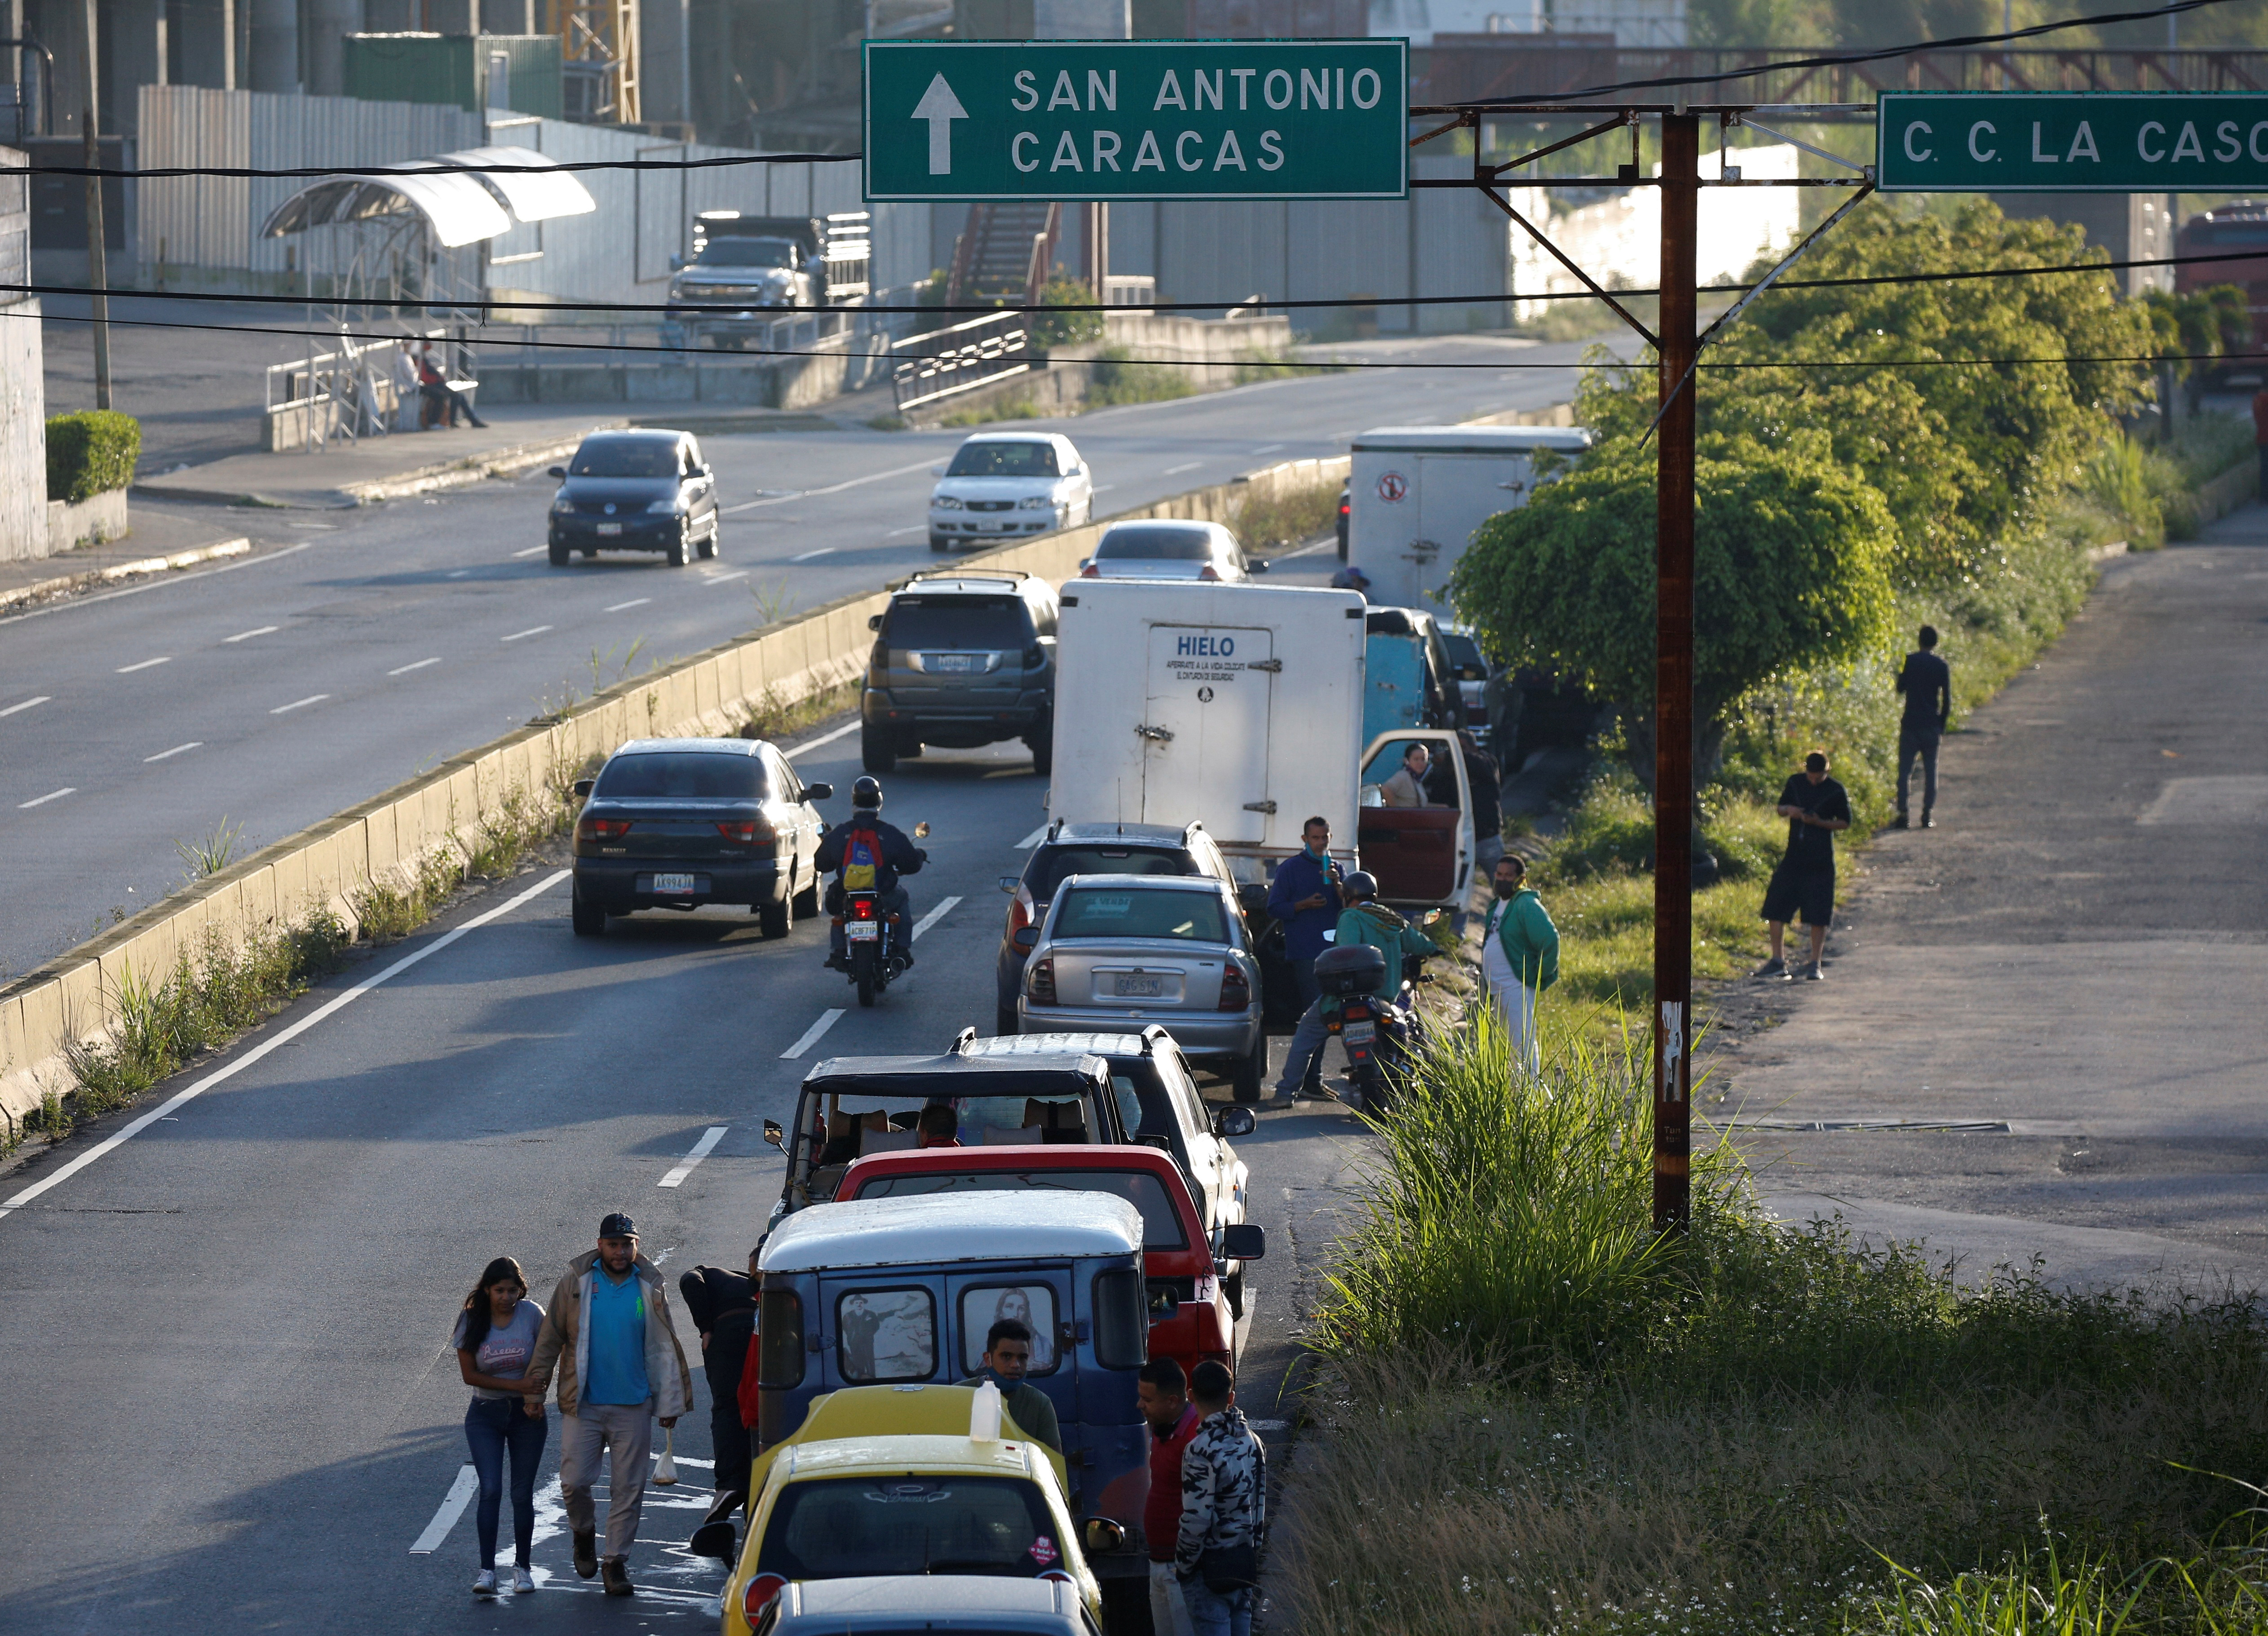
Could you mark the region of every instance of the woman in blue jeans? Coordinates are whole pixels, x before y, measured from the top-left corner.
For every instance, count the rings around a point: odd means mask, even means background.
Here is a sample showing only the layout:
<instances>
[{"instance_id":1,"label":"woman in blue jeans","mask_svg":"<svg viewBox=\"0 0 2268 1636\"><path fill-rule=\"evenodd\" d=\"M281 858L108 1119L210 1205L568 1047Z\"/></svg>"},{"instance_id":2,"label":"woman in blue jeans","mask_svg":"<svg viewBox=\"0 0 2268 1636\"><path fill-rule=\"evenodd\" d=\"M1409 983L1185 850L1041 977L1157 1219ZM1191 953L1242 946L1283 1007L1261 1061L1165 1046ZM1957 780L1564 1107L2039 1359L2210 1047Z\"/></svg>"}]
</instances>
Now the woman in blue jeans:
<instances>
[{"instance_id":1,"label":"woman in blue jeans","mask_svg":"<svg viewBox=\"0 0 2268 1636\"><path fill-rule=\"evenodd\" d=\"M510 1454L515 1544L514 1591L531 1592L536 1588L529 1570L534 1521L534 1488L548 1433L548 1417L541 1403L526 1404L528 1369L545 1314L537 1303L526 1298L528 1287L518 1262L500 1256L490 1263L464 1303L453 1338L464 1382L475 1390L464 1426L480 1488L476 1514L481 1564L473 1586L475 1595L493 1595L498 1588L495 1566L505 1455Z\"/></svg>"}]
</instances>

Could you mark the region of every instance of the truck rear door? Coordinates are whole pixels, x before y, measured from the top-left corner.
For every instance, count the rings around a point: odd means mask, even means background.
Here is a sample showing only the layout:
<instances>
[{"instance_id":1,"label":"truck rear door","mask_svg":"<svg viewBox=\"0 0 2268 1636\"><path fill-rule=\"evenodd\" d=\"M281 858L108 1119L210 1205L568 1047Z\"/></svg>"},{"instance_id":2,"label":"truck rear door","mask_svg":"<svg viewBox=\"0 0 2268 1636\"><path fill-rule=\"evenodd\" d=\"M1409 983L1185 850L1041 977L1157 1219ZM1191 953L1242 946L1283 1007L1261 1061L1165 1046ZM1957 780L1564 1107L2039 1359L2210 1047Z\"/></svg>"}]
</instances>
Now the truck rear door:
<instances>
[{"instance_id":1,"label":"truck rear door","mask_svg":"<svg viewBox=\"0 0 2268 1636\"><path fill-rule=\"evenodd\" d=\"M1273 632L1266 628L1162 624L1149 627L1145 711L1138 731L1144 741L1142 786L1138 793L1140 822L1176 826L1201 821L1216 842L1253 844L1264 839L1268 811L1269 735L1273 680L1281 666L1273 652ZM1102 812L1114 805L1112 791L1096 791L1091 795Z\"/></svg>"},{"instance_id":2,"label":"truck rear door","mask_svg":"<svg viewBox=\"0 0 2268 1636\"><path fill-rule=\"evenodd\" d=\"M1441 593L1478 527L1493 514L1525 505L1532 483L1532 462L1526 454L1477 451L1469 453L1440 453L1419 455L1420 471L1414 495L1418 505L1417 526L1419 537L1433 545L1433 555L1420 566L1418 584L1423 600L1414 604L1447 619L1453 616Z\"/></svg>"}]
</instances>

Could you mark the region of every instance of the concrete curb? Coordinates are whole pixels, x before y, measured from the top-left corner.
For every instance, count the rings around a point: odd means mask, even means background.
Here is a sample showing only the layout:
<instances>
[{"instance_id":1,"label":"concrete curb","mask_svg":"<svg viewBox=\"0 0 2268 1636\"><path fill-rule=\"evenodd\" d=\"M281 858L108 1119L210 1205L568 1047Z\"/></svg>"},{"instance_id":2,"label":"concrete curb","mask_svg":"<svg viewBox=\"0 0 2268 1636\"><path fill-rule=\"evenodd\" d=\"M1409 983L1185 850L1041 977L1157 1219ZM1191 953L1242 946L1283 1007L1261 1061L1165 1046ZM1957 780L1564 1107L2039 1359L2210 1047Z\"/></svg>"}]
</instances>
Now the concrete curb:
<instances>
[{"instance_id":1,"label":"concrete curb","mask_svg":"<svg viewBox=\"0 0 2268 1636\"><path fill-rule=\"evenodd\" d=\"M247 554L253 547L249 538L239 538L166 556L138 559L78 574L66 575L0 591L0 609L40 601L93 585L187 568L211 561Z\"/></svg>"},{"instance_id":2,"label":"concrete curb","mask_svg":"<svg viewBox=\"0 0 2268 1636\"><path fill-rule=\"evenodd\" d=\"M631 423L625 417L598 420L571 435L508 446L482 453L416 468L385 477L347 483L329 491L335 497L321 506L251 491L225 493L218 489L163 482L135 483L133 492L154 498L279 509L345 509L476 483L495 477L513 477L537 468L565 459L591 431L622 428Z\"/></svg>"}]
</instances>

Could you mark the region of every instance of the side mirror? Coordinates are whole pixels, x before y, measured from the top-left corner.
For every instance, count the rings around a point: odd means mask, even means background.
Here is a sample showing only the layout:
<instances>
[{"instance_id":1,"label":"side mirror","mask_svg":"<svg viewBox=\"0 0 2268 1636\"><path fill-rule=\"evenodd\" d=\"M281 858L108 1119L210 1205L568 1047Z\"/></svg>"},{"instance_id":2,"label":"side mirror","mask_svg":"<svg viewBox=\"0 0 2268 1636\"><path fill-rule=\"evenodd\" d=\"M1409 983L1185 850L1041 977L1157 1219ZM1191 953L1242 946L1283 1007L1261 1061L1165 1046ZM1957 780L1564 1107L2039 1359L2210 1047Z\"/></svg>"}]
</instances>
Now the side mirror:
<instances>
[{"instance_id":1,"label":"side mirror","mask_svg":"<svg viewBox=\"0 0 2268 1636\"><path fill-rule=\"evenodd\" d=\"M1177 1314L1180 1302L1178 1295L1169 1284L1160 1283L1150 1286L1148 1310L1151 1321L1156 1323L1170 1319Z\"/></svg>"},{"instance_id":2,"label":"side mirror","mask_svg":"<svg viewBox=\"0 0 2268 1636\"><path fill-rule=\"evenodd\" d=\"M565 467L555 465L547 468L547 475L553 479L564 480L568 475Z\"/></svg>"},{"instance_id":3,"label":"side mirror","mask_svg":"<svg viewBox=\"0 0 2268 1636\"><path fill-rule=\"evenodd\" d=\"M1224 1261L1259 1260L1266 1256L1264 1228L1255 1223L1242 1222L1225 1225L1215 1231L1215 1252L1217 1259Z\"/></svg>"},{"instance_id":4,"label":"side mirror","mask_svg":"<svg viewBox=\"0 0 2268 1636\"><path fill-rule=\"evenodd\" d=\"M872 631L880 632L883 621L883 615L879 613L869 616L867 623L867 628Z\"/></svg>"},{"instance_id":5,"label":"side mirror","mask_svg":"<svg viewBox=\"0 0 2268 1636\"><path fill-rule=\"evenodd\" d=\"M1251 1135L1257 1128L1256 1114L1248 1106L1236 1105L1223 1110L1214 1121L1215 1134L1224 1138L1233 1138Z\"/></svg>"},{"instance_id":6,"label":"side mirror","mask_svg":"<svg viewBox=\"0 0 2268 1636\"><path fill-rule=\"evenodd\" d=\"M668 258L668 268L673 273L682 270L686 263L683 254L673 254Z\"/></svg>"},{"instance_id":7,"label":"side mirror","mask_svg":"<svg viewBox=\"0 0 2268 1636\"><path fill-rule=\"evenodd\" d=\"M928 822L924 821L917 823L912 832L912 837L916 839L926 839L932 832Z\"/></svg>"},{"instance_id":8,"label":"side mirror","mask_svg":"<svg viewBox=\"0 0 2268 1636\"><path fill-rule=\"evenodd\" d=\"M784 1128L776 1120L765 1119L762 1124L762 1135L766 1143L784 1153Z\"/></svg>"},{"instance_id":9,"label":"side mirror","mask_svg":"<svg viewBox=\"0 0 2268 1636\"><path fill-rule=\"evenodd\" d=\"M946 464L940 463L931 467L931 474L933 477L941 478L946 475L948 468Z\"/></svg>"},{"instance_id":10,"label":"side mirror","mask_svg":"<svg viewBox=\"0 0 2268 1636\"><path fill-rule=\"evenodd\" d=\"M1086 1520L1081 1529L1086 1550L1093 1553L1106 1554L1114 1553L1123 1549L1127 1539L1126 1530L1123 1525L1109 1518L1094 1517Z\"/></svg>"},{"instance_id":11,"label":"side mirror","mask_svg":"<svg viewBox=\"0 0 2268 1636\"><path fill-rule=\"evenodd\" d=\"M1013 895L1018 889L1020 884L1020 877L1012 875L1002 875L998 878L999 888L1004 894Z\"/></svg>"},{"instance_id":12,"label":"side mirror","mask_svg":"<svg viewBox=\"0 0 2268 1636\"><path fill-rule=\"evenodd\" d=\"M703 1524L694 1531L689 1543L690 1552L695 1556L712 1559L730 1568L738 1557L736 1529L730 1520L719 1520Z\"/></svg>"},{"instance_id":13,"label":"side mirror","mask_svg":"<svg viewBox=\"0 0 2268 1636\"><path fill-rule=\"evenodd\" d=\"M1039 938L1038 928L1027 925L1018 929L1012 934L1011 940L1012 945L1020 951L1027 954L1035 947Z\"/></svg>"},{"instance_id":14,"label":"side mirror","mask_svg":"<svg viewBox=\"0 0 2268 1636\"><path fill-rule=\"evenodd\" d=\"M833 798L835 792L832 784L821 781L806 785L805 791L805 800L812 802L823 801Z\"/></svg>"},{"instance_id":15,"label":"side mirror","mask_svg":"<svg viewBox=\"0 0 2268 1636\"><path fill-rule=\"evenodd\" d=\"M1270 563L1264 559L1248 560L1247 564L1248 571L1254 574L1263 574L1270 571Z\"/></svg>"},{"instance_id":16,"label":"side mirror","mask_svg":"<svg viewBox=\"0 0 2268 1636\"><path fill-rule=\"evenodd\" d=\"M571 786L573 793L578 798L587 798L592 794L596 779L585 777L575 780Z\"/></svg>"}]
</instances>

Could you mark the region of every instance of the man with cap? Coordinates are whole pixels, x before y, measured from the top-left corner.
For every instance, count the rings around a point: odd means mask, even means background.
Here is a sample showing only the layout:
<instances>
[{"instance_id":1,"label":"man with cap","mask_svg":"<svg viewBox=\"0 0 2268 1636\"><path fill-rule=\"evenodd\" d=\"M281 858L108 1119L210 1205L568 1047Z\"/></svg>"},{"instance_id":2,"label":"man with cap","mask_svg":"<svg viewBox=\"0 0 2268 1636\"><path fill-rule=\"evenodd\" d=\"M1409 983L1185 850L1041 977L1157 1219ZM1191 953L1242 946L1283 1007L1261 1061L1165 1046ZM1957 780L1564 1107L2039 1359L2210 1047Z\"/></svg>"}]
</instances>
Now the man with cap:
<instances>
[{"instance_id":1,"label":"man with cap","mask_svg":"<svg viewBox=\"0 0 2268 1636\"><path fill-rule=\"evenodd\" d=\"M530 1402L540 1406L556 1367L563 1428L561 1479L578 1573L585 1579L602 1573L607 1595L630 1595L625 1559L637 1530L649 1465L652 1419L669 1428L693 1406L692 1379L671 1321L661 1275L639 1252L632 1219L617 1211L600 1222L596 1249L574 1259L555 1289L529 1369ZM602 1450L612 1453L606 1554L599 1555L591 1487L600 1473Z\"/></svg>"}]
</instances>

